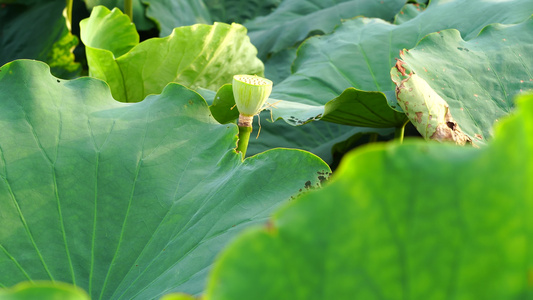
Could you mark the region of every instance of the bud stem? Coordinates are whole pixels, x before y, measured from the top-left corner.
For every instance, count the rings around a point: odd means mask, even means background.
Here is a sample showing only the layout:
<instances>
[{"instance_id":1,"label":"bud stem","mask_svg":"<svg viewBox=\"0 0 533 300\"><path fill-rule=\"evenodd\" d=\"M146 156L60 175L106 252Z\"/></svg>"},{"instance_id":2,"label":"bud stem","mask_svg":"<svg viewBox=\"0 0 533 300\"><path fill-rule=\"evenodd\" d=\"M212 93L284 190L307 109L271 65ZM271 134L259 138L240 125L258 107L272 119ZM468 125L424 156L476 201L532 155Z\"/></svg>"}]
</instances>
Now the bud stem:
<instances>
[{"instance_id":1,"label":"bud stem","mask_svg":"<svg viewBox=\"0 0 533 300\"><path fill-rule=\"evenodd\" d=\"M245 158L246 153L249 141L250 135L252 131L252 126L253 116L245 116L241 114L240 113L238 122L239 130L238 143L236 151L242 153L243 159Z\"/></svg>"},{"instance_id":2,"label":"bud stem","mask_svg":"<svg viewBox=\"0 0 533 300\"><path fill-rule=\"evenodd\" d=\"M133 22L133 5L132 0L125 0L124 3L124 13L129 16L131 22Z\"/></svg>"},{"instance_id":3,"label":"bud stem","mask_svg":"<svg viewBox=\"0 0 533 300\"><path fill-rule=\"evenodd\" d=\"M409 123L409 118L401 127L397 127L395 130L395 139L399 141L401 143L403 143L405 130L406 125Z\"/></svg>"}]
</instances>

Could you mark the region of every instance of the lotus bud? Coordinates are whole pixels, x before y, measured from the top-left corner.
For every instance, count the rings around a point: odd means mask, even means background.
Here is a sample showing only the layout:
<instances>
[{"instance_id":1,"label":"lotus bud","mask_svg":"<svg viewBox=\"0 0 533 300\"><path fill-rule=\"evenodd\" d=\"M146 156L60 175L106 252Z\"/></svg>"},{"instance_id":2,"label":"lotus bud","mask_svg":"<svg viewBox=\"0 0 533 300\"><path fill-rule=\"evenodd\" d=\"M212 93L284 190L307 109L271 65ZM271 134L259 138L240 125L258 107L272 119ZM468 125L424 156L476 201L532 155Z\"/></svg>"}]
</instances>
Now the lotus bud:
<instances>
[{"instance_id":1,"label":"lotus bud","mask_svg":"<svg viewBox=\"0 0 533 300\"><path fill-rule=\"evenodd\" d=\"M240 119L246 119L250 120L250 125L254 115L258 114L271 93L273 84L270 80L254 75L235 75L233 78L233 93L236 105L241 115Z\"/></svg>"}]
</instances>

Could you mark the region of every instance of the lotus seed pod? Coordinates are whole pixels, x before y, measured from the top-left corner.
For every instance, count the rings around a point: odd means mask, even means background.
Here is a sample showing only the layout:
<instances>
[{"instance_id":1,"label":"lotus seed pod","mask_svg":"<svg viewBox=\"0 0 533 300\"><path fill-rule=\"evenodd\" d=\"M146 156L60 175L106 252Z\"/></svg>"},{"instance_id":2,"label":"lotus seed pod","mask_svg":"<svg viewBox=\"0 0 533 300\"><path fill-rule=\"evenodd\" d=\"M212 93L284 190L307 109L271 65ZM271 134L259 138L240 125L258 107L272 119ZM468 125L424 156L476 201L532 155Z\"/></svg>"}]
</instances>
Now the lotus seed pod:
<instances>
[{"instance_id":1,"label":"lotus seed pod","mask_svg":"<svg viewBox=\"0 0 533 300\"><path fill-rule=\"evenodd\" d=\"M259 113L262 107L270 95L272 90L273 81L253 75L235 75L233 78L233 93L236 105L240 113L245 116L253 116Z\"/></svg>"}]
</instances>

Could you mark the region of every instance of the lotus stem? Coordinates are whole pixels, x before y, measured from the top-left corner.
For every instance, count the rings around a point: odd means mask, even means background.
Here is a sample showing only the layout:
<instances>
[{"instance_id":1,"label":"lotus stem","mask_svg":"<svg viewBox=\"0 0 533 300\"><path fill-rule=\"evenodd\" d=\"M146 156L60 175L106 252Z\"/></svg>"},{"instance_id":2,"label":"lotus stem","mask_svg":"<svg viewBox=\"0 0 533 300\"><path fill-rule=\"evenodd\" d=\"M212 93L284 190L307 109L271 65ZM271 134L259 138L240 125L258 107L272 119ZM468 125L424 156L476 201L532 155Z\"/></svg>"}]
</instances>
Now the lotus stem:
<instances>
[{"instance_id":1,"label":"lotus stem","mask_svg":"<svg viewBox=\"0 0 533 300\"><path fill-rule=\"evenodd\" d=\"M396 128L395 133L395 134L394 138L400 142L401 143L403 143L405 130L406 125L410 122L409 121L408 119L401 127Z\"/></svg>"},{"instance_id":2,"label":"lotus stem","mask_svg":"<svg viewBox=\"0 0 533 300\"><path fill-rule=\"evenodd\" d=\"M133 7L132 0L125 0L124 3L124 13L129 16L131 22L133 22Z\"/></svg>"},{"instance_id":3,"label":"lotus stem","mask_svg":"<svg viewBox=\"0 0 533 300\"><path fill-rule=\"evenodd\" d=\"M72 30L72 16L73 0L66 0L66 9L65 7L66 15L65 14L66 23L67 27L70 33Z\"/></svg>"},{"instance_id":4,"label":"lotus stem","mask_svg":"<svg viewBox=\"0 0 533 300\"><path fill-rule=\"evenodd\" d=\"M252 126L253 116L247 116L240 114L239 117L238 125L239 129L239 138L238 142L237 151L238 152L242 153L242 156L244 160L244 156L245 157L249 141L251 132L252 132L253 128Z\"/></svg>"}]
</instances>

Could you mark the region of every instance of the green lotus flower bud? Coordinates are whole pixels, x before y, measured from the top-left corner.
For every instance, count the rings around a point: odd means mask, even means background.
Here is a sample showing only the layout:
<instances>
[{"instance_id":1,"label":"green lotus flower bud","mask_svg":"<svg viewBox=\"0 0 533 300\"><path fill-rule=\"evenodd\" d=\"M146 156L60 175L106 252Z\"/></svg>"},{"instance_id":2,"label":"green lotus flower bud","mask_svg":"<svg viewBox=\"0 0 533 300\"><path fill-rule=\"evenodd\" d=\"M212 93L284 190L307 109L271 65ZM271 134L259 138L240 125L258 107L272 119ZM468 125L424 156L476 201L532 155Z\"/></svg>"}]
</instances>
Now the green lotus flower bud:
<instances>
[{"instance_id":1,"label":"green lotus flower bud","mask_svg":"<svg viewBox=\"0 0 533 300\"><path fill-rule=\"evenodd\" d=\"M244 116L252 117L260 112L262 107L270 95L272 90L273 81L253 75L235 75L233 78L233 93L236 105L240 113Z\"/></svg>"}]
</instances>

